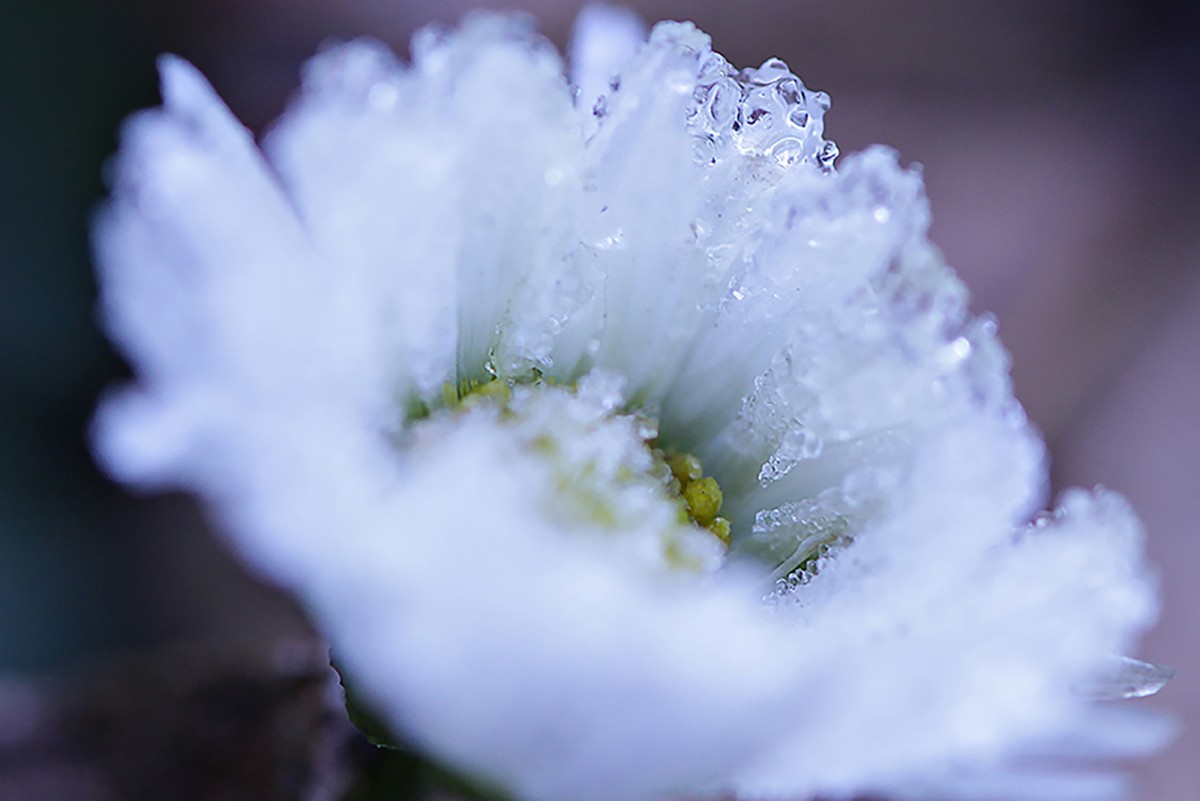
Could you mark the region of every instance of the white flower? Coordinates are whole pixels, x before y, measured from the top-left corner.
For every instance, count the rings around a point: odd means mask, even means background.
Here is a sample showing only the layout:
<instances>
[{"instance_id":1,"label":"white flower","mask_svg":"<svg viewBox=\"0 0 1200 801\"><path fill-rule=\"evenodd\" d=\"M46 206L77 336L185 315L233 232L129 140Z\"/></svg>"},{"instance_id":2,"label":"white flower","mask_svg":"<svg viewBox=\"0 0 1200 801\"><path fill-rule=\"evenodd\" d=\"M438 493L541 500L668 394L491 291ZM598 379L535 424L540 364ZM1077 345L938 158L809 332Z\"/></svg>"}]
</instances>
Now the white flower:
<instances>
[{"instance_id":1,"label":"white flower","mask_svg":"<svg viewBox=\"0 0 1200 801\"><path fill-rule=\"evenodd\" d=\"M808 89L777 60L737 73L690 24L661 23L641 47L639 23L617 12L591 11L581 25L573 96L557 54L519 19L477 15L456 31L419 33L410 67L363 40L326 50L306 67L302 91L260 149L191 66L162 59L164 106L130 120L96 238L105 323L138 370L138 384L105 400L97 425L100 457L128 482L188 487L203 496L249 564L296 592L368 698L402 734L437 757L531 799L638 798L672 793L841 794L1085 797L1111 789L1109 780L1019 761L1048 754L1120 754L1148 746L1161 731L1151 720L1087 703L1073 687L1100 680L1156 613L1135 517L1107 491L1067 493L1054 515L1035 518L1046 488L1043 446L1013 399L993 322L968 315L966 292L925 237L929 219L919 175L881 148L843 159L822 135L827 96ZM726 555L721 521L665 469L688 455L720 483L734 543Z\"/></svg>"}]
</instances>

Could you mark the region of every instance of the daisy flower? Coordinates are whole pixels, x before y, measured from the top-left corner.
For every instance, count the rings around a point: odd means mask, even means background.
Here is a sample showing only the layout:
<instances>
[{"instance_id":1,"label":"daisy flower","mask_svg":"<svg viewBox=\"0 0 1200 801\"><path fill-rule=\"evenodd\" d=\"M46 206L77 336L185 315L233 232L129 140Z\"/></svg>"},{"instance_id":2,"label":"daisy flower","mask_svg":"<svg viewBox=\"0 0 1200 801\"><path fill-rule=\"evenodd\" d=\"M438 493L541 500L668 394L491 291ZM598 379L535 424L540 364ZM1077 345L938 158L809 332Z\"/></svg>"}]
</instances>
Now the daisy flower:
<instances>
[{"instance_id":1,"label":"daisy flower","mask_svg":"<svg viewBox=\"0 0 1200 801\"><path fill-rule=\"evenodd\" d=\"M193 68L173 56L161 60L163 106L130 119L95 236L104 323L136 369L137 381L105 398L97 420L97 453L112 473L137 486L186 488L200 495L249 566L299 597L355 687L396 734L434 758L521 798L571 800L734 794L744 798L881 793L893 797L1090 797L1115 789L1110 779L1054 759L1124 754L1152 746L1162 732L1154 720L1087 698L1147 693L1163 680L1151 665L1119 660L1156 615L1154 583L1143 561L1138 522L1122 499L1106 491L1068 491L1047 514L1044 446L1013 398L994 320L969 314L966 291L927 239L929 214L919 173L882 147L842 158L823 132L829 96L809 88L778 59L737 71L688 23L661 23L646 36L632 15L594 8L580 20L569 78L558 54L521 17L471 16L457 30L425 29L414 38L410 65L370 40L328 47L305 67L301 91L260 146Z\"/></svg>"}]
</instances>

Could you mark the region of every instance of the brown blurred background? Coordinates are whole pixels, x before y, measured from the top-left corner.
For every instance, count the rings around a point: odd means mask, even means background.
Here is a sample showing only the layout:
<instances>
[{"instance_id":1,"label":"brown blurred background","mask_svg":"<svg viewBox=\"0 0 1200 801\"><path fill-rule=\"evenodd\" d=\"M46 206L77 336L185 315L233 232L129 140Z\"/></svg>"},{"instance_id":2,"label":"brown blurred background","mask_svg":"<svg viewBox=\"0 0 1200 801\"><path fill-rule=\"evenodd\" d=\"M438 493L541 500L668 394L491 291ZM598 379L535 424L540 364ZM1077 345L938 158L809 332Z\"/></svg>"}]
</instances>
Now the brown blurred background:
<instances>
[{"instance_id":1,"label":"brown blurred background","mask_svg":"<svg viewBox=\"0 0 1200 801\"><path fill-rule=\"evenodd\" d=\"M1013 359L1017 393L1051 444L1055 487L1103 483L1128 495L1142 515L1163 581L1163 622L1145 641L1142 656L1178 667L1178 677L1152 705L1174 710L1187 727L1172 749L1138 767L1143 801L1191 801L1200 785L1200 592L1195 582L1200 562L1200 423L1200 57L1200 10L1187 2L788 2L630 2L646 19L694 19L737 66L780 55L810 85L833 95L826 131L846 153L882 141L923 166L934 213L933 238L973 290L975 310L996 312ZM259 132L279 113L296 85L298 65L326 39L370 34L404 53L412 30L432 20L452 22L473 6L525 7L555 43L565 44L578 2L383 2L379 0L92 0L8 3L0 13L0 609L0 670L35 674L70 668L107 654L181 642L247 642L305 630L291 605L238 572L185 498L131 498L96 474L82 438L96 394L125 370L95 329L86 230L88 214L102 195L101 168L123 115L157 101L152 57L169 50L196 62L239 116Z\"/></svg>"}]
</instances>

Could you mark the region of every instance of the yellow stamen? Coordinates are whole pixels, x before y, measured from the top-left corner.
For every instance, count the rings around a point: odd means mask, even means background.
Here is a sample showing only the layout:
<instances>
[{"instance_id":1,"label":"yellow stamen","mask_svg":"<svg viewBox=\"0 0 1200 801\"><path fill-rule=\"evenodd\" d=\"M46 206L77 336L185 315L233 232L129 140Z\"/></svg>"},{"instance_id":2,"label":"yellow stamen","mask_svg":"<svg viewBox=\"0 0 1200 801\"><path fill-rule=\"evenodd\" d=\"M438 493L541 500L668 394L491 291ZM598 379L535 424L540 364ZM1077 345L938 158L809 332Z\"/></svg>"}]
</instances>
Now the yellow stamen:
<instances>
[{"instance_id":1,"label":"yellow stamen","mask_svg":"<svg viewBox=\"0 0 1200 801\"><path fill-rule=\"evenodd\" d=\"M672 453L666 457L666 462L672 474L682 487L693 481L700 479L703 475L700 459L690 454L680 453Z\"/></svg>"},{"instance_id":2,"label":"yellow stamen","mask_svg":"<svg viewBox=\"0 0 1200 801\"><path fill-rule=\"evenodd\" d=\"M710 476L688 483L682 490L684 500L688 507L691 517L699 524L706 527L713 522L720 510L723 499L723 495L716 480Z\"/></svg>"},{"instance_id":3,"label":"yellow stamen","mask_svg":"<svg viewBox=\"0 0 1200 801\"><path fill-rule=\"evenodd\" d=\"M727 518L717 517L706 527L709 531L728 547L731 541L731 523Z\"/></svg>"}]
</instances>

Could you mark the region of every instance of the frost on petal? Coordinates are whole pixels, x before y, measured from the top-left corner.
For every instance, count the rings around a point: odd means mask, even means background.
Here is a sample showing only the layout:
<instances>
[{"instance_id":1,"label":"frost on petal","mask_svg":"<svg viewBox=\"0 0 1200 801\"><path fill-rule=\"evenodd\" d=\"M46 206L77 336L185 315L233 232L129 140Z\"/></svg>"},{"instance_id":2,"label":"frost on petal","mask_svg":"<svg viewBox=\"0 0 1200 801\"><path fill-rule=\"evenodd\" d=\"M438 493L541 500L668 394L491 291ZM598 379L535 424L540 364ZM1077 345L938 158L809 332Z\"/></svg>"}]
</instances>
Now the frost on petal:
<instances>
[{"instance_id":1,"label":"frost on petal","mask_svg":"<svg viewBox=\"0 0 1200 801\"><path fill-rule=\"evenodd\" d=\"M403 373L393 391L415 390L427 399L447 380L483 377L485 366L510 374L545 362L551 335L583 291L573 277L569 247L577 238L572 210L579 192L579 137L559 59L525 21L480 14L453 33L424 30L413 40L414 64L405 70L381 46L360 42L331 49L309 65L304 93L269 142L331 267L330 290L348 296L334 315L345 325L358 325L376 345L363 351L363 360L387 362Z\"/></svg>"},{"instance_id":2,"label":"frost on petal","mask_svg":"<svg viewBox=\"0 0 1200 801\"><path fill-rule=\"evenodd\" d=\"M733 517L747 532L755 512L833 491L857 466L893 463L928 431L964 416L985 415L1008 417L1017 429L1025 422L1010 393L1006 355L997 340L993 321L968 315L966 291L926 239L928 212L918 173L901 169L890 151L876 149L848 159L837 174L788 173L763 213L758 244L734 269L728 295L664 405L665 430L685 439L734 493ZM707 362L719 365L720 381L707 380L712 389L701 393Z\"/></svg>"},{"instance_id":3,"label":"frost on petal","mask_svg":"<svg viewBox=\"0 0 1200 801\"><path fill-rule=\"evenodd\" d=\"M438 147L440 104L432 112L416 81L381 44L361 41L328 48L306 66L300 96L266 139L265 146L303 220L319 269L319 291L324 299L318 324L324 336L339 343L344 381L359 385L378 415L393 414L397 398L431 396L455 376L456 310L456 243L462 240L467 222L459 212L461 186L453 156Z\"/></svg>"},{"instance_id":4,"label":"frost on petal","mask_svg":"<svg viewBox=\"0 0 1200 801\"><path fill-rule=\"evenodd\" d=\"M646 25L637 14L626 8L596 4L592 4L584 7L576 21L570 49L571 79L576 89L576 107L584 121L583 128L585 136L592 136L598 123L597 116L603 116L606 102L600 102L611 90L612 82L646 39Z\"/></svg>"},{"instance_id":5,"label":"frost on petal","mask_svg":"<svg viewBox=\"0 0 1200 801\"><path fill-rule=\"evenodd\" d=\"M661 26L619 77L621 89L609 100L606 115L587 148L587 214L583 236L583 266L591 272L596 289L587 306L571 319L553 354L559 370L576 372L593 365L623 374L641 397L653 395L664 370L689 333L703 287L691 258L691 224L698 202L699 177L691 160L690 141L683 125L696 70L697 48L706 46L706 38L689 26L679 26L678 34Z\"/></svg>"},{"instance_id":6,"label":"frost on petal","mask_svg":"<svg viewBox=\"0 0 1200 801\"><path fill-rule=\"evenodd\" d=\"M736 260L751 248L758 229L754 213L790 169L824 172L832 163L832 152L821 137L827 96L811 92L777 60L739 73L711 49L709 38L687 23L660 23L594 108L599 125L587 146L588 225L583 242L601 286L589 305L569 323L554 354L560 370L576 374L591 364L627 374L638 398L656 405L668 391L691 353L703 352L696 336L710 325ZM780 147L790 148L791 156L782 159Z\"/></svg>"},{"instance_id":7,"label":"frost on petal","mask_svg":"<svg viewBox=\"0 0 1200 801\"><path fill-rule=\"evenodd\" d=\"M800 169L788 173L752 216L753 244L738 254L685 364L665 405L672 424L700 442L712 441L733 421L745 396L771 401L760 392L769 369L782 358L798 380L811 360L810 353L824 354L830 346L847 348L870 335L862 327L874 323L874 338L881 348L895 347L890 335L904 328L904 320L875 322L873 306L885 305L887 298L866 295L868 285L881 283L889 271L914 273L912 252L922 245L929 218L918 174L900 169L892 155L880 149L847 160L839 173L828 175ZM752 421L743 409L746 425L727 435L741 451L748 451L769 439L773 448L787 431L811 430L814 420L802 425L799 396L788 409L758 407L767 413ZM842 359L842 376L873 374L851 358ZM831 363L853 354L828 354ZM877 395L862 400L872 404Z\"/></svg>"},{"instance_id":8,"label":"frost on petal","mask_svg":"<svg viewBox=\"0 0 1200 801\"><path fill-rule=\"evenodd\" d=\"M799 644L780 643L776 624L762 614L752 585L737 573L672 580L636 569L609 541L568 525L550 508L562 503L552 465L524 445L523 422L514 428L483 411L444 424L435 419L418 431L397 493L377 504L373 526L349 532L336 558L346 569L325 571L324 590L316 596L318 617L327 621L335 649L366 695L415 742L466 771L500 783L523 799L641 798L718 783L755 752L759 734L785 729L787 721L774 712L791 679ZM563 407L553 400L534 404L541 423L573 430L595 413L572 401ZM626 433L603 429L561 445L589 458L609 450L619 455ZM470 488L469 504L456 490Z\"/></svg>"},{"instance_id":9,"label":"frost on petal","mask_svg":"<svg viewBox=\"0 0 1200 801\"><path fill-rule=\"evenodd\" d=\"M481 378L486 366L509 376L547 363L553 337L585 291L574 262L577 243L582 141L561 62L550 44L535 34L526 19L476 14L453 33L427 29L414 36L412 73L438 129L437 139L429 144L455 160L452 190L460 207L463 236L446 241L454 251L459 289L457 360L460 378Z\"/></svg>"},{"instance_id":10,"label":"frost on petal","mask_svg":"<svg viewBox=\"0 0 1200 801\"><path fill-rule=\"evenodd\" d=\"M1124 502L1108 493L1068 492L1055 516L1014 534L1013 522L1027 503L1020 480L1007 475L1014 464L1036 465L1036 449L1013 450L1016 441L1001 427L952 430L930 442L910 471L894 477L889 501L855 536L854 543L819 565L815 576L800 586L782 586L781 611L801 617L804 640L841 666L822 681L821 702L807 706L806 724L743 776L748 792L778 792L817 772L819 789L834 794L869 788L919 788L932 798L955 786L963 797L1004 798L985 790L989 774L1011 791L1022 743L1041 756L1070 757L1062 732L1076 729L1093 714L1072 692L1075 682L1124 649L1154 618L1153 588L1140 555L1140 530ZM1160 721L1133 719L1129 738L1108 744L1137 751L1139 741L1162 741ZM1071 787L1071 779L1057 774L1052 781ZM1032 780L1028 797L1043 798Z\"/></svg>"},{"instance_id":11,"label":"frost on petal","mask_svg":"<svg viewBox=\"0 0 1200 801\"><path fill-rule=\"evenodd\" d=\"M223 418L231 403L269 403L313 380L322 363L305 360L309 342L302 325L308 301L304 291L307 274L302 232L287 202L261 158L249 133L237 123L197 71L180 60L166 56L161 62L164 108L136 115L124 128L122 151L115 164L112 201L100 212L95 231L96 260L102 283L101 303L105 328L137 364L146 396L125 401L138 407L136 414L100 415L101 449L110 466L126 475L159 482L185 468L190 448ZM139 435L134 429L145 424L154 436Z\"/></svg>"}]
</instances>

